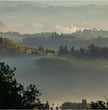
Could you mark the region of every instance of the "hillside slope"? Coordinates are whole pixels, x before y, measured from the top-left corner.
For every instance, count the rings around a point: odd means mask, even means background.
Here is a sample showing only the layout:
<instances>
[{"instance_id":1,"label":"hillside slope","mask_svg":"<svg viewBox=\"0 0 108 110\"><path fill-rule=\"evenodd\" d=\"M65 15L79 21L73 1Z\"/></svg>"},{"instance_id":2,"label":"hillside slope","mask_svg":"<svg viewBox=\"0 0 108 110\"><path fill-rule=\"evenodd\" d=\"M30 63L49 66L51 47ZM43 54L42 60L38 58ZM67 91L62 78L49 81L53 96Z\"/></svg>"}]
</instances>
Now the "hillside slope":
<instances>
[{"instance_id":1,"label":"hillside slope","mask_svg":"<svg viewBox=\"0 0 108 110\"><path fill-rule=\"evenodd\" d=\"M53 50L44 49L43 47L35 48L28 47L20 46L16 44L11 42L12 41L6 38L0 38L0 54L28 54L43 55L47 54L50 55L55 55L57 51Z\"/></svg>"}]
</instances>

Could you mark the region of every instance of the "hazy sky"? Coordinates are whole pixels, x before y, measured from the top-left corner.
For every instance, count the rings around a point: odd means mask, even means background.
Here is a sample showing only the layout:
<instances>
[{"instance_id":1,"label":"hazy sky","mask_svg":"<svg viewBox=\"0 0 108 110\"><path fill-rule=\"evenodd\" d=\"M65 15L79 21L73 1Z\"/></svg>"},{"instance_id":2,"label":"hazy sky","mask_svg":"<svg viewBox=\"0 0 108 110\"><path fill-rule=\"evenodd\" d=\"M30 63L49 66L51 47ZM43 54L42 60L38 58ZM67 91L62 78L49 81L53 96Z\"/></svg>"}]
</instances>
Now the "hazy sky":
<instances>
[{"instance_id":1,"label":"hazy sky","mask_svg":"<svg viewBox=\"0 0 108 110\"><path fill-rule=\"evenodd\" d=\"M106 1L101 0L97 1L93 0L85 0L87 1L81 0L77 0L65 1L67 0L62 1L54 0L56 1L50 0L50 2L45 0L40 1L38 0L19 1L17 0L11 1L7 0L9 1L1 1L0 4L0 13L1 17L0 18L0 31L17 31L23 33L31 33L46 32L50 32L55 31L61 33L71 33L76 31L77 30L87 28L94 28L108 30L108 21L107 23L108 17L108 2Z\"/></svg>"}]
</instances>

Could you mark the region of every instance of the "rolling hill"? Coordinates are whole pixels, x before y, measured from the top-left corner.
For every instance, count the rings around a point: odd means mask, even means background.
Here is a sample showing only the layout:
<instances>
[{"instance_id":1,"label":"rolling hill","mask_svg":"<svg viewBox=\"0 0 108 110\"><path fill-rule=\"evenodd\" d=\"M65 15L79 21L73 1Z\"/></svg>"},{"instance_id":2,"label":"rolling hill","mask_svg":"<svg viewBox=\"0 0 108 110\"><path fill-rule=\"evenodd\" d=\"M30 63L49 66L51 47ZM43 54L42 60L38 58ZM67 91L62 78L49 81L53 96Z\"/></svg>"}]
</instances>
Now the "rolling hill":
<instances>
[{"instance_id":1,"label":"rolling hill","mask_svg":"<svg viewBox=\"0 0 108 110\"><path fill-rule=\"evenodd\" d=\"M54 50L50 50L42 48L44 47L34 48L28 47L20 46L16 44L11 42L12 41L6 38L0 38L0 54L4 54L2 55L6 54L6 55L10 54L8 55L13 54L27 54L42 55L47 55L45 54L51 55L55 55L57 52Z\"/></svg>"}]
</instances>

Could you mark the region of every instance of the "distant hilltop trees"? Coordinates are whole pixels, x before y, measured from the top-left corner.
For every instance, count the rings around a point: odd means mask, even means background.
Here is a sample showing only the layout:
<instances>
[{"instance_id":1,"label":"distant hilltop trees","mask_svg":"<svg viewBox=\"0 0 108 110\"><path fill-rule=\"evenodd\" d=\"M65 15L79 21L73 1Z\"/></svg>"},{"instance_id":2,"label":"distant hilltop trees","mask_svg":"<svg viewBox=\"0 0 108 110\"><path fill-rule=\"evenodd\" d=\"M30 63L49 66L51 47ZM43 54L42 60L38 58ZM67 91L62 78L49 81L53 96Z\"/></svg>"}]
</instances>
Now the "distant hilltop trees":
<instances>
[{"instance_id":1,"label":"distant hilltop trees","mask_svg":"<svg viewBox=\"0 0 108 110\"><path fill-rule=\"evenodd\" d=\"M105 47L96 46L97 45L93 44L89 45L85 50L85 48L75 49L73 45L72 48L70 50L66 47L68 46L60 46L59 48L58 55L69 55L75 57L82 57L97 58L108 58L108 47L105 46Z\"/></svg>"},{"instance_id":2,"label":"distant hilltop trees","mask_svg":"<svg viewBox=\"0 0 108 110\"><path fill-rule=\"evenodd\" d=\"M104 45L108 46L108 31L102 30L98 30L95 28L92 29L89 29L79 30L73 33L67 34L69 33L65 33L49 32L45 32L30 34L26 34L28 33L23 34L16 32L0 32L0 36L4 37L2 38L7 38L11 40L13 42L18 44L19 45L28 47L32 47L36 48L40 46L43 46L44 48L51 49L59 49L57 48L61 45L65 46L66 44L70 49L72 45L77 48L83 47L87 47L88 45L93 43L99 46L104 46Z\"/></svg>"},{"instance_id":3,"label":"distant hilltop trees","mask_svg":"<svg viewBox=\"0 0 108 110\"><path fill-rule=\"evenodd\" d=\"M0 36L0 44L4 43L3 42L3 40Z\"/></svg>"},{"instance_id":4,"label":"distant hilltop trees","mask_svg":"<svg viewBox=\"0 0 108 110\"><path fill-rule=\"evenodd\" d=\"M66 44L70 49L72 45L76 47L77 48L84 47L88 46L88 45L93 43L100 46L104 46L106 44L107 47L108 45L108 31L100 30L98 30L94 28L92 29L86 29L77 31L73 33L68 34L64 33L50 32L38 33L32 34L28 34L24 35L23 40L20 40L22 41L18 43L24 46L28 46L37 47L41 45L42 46L49 49L56 49L61 45L65 46Z\"/></svg>"},{"instance_id":5,"label":"distant hilltop trees","mask_svg":"<svg viewBox=\"0 0 108 110\"><path fill-rule=\"evenodd\" d=\"M39 48L35 48L29 47L20 46L14 43L10 40L8 38L4 38L0 37L0 54L3 55L12 54L10 55L14 54L18 54L16 55L21 54L25 54L40 55L56 55L57 53L57 51L56 50L48 49L44 49L41 45Z\"/></svg>"}]
</instances>

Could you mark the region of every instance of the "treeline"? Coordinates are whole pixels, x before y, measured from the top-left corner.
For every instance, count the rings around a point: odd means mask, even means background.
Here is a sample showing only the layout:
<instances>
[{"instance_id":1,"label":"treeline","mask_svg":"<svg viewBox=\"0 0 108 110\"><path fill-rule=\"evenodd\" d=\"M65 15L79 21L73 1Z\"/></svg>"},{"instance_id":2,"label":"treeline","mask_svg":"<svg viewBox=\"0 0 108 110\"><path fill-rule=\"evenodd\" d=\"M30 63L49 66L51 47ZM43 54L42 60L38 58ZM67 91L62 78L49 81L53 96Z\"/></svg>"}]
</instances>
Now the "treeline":
<instances>
[{"instance_id":1,"label":"treeline","mask_svg":"<svg viewBox=\"0 0 108 110\"><path fill-rule=\"evenodd\" d=\"M94 45L96 44L92 44L90 45L86 48L75 49L75 48L73 45L72 48L70 50L66 47L68 46L60 46L59 49L58 55L69 55L75 57L83 57L98 58L108 58L108 47L104 46L106 47L101 47Z\"/></svg>"},{"instance_id":2,"label":"treeline","mask_svg":"<svg viewBox=\"0 0 108 110\"><path fill-rule=\"evenodd\" d=\"M16 44L12 42L10 42L12 41L6 38L1 38L0 36L0 54L4 54L2 55L7 54L12 54L10 55L14 54L18 54L16 55L21 54L25 54L40 55L56 55L57 53L57 51L52 49L46 49L41 46L37 48L27 47L21 46Z\"/></svg>"}]
</instances>

